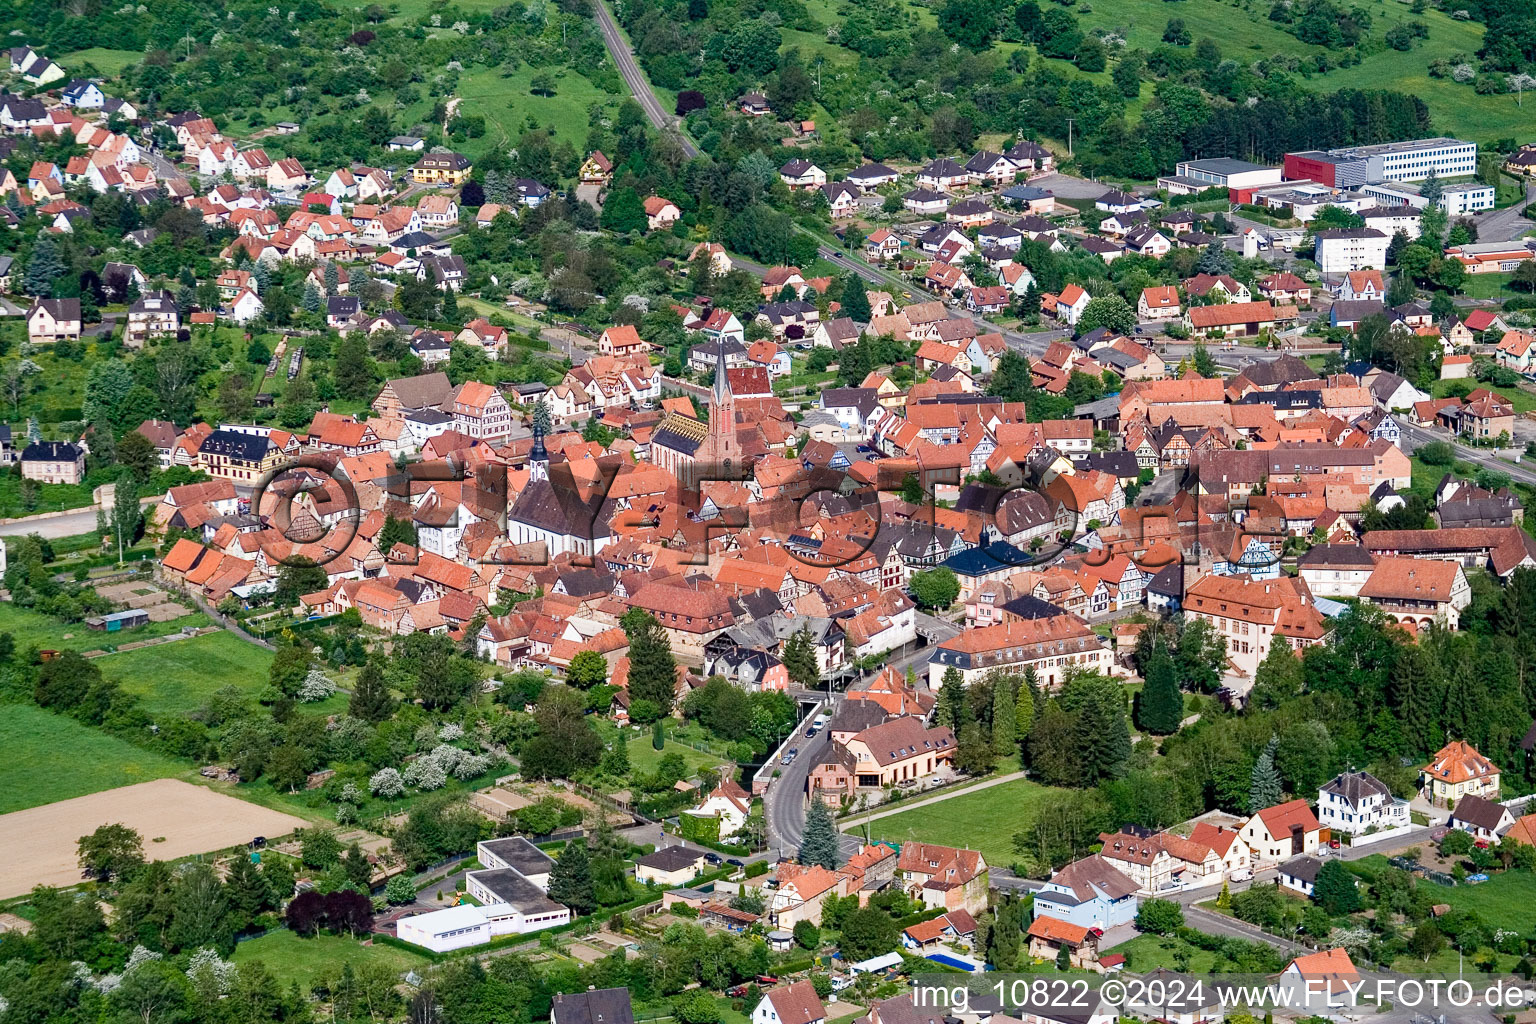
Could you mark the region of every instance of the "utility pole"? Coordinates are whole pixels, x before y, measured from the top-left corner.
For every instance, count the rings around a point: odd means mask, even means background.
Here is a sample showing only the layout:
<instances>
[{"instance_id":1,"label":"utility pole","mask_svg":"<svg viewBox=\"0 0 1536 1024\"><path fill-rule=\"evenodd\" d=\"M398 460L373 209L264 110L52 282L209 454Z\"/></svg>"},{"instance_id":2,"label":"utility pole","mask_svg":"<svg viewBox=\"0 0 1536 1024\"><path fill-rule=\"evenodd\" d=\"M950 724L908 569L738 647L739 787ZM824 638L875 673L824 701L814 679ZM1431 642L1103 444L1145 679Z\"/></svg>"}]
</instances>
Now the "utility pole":
<instances>
[{"instance_id":1,"label":"utility pole","mask_svg":"<svg viewBox=\"0 0 1536 1024\"><path fill-rule=\"evenodd\" d=\"M1075 118L1066 118L1069 131L1069 136L1068 140L1069 144L1069 158L1073 157L1073 145L1072 141L1073 137L1073 129L1075 122Z\"/></svg>"}]
</instances>

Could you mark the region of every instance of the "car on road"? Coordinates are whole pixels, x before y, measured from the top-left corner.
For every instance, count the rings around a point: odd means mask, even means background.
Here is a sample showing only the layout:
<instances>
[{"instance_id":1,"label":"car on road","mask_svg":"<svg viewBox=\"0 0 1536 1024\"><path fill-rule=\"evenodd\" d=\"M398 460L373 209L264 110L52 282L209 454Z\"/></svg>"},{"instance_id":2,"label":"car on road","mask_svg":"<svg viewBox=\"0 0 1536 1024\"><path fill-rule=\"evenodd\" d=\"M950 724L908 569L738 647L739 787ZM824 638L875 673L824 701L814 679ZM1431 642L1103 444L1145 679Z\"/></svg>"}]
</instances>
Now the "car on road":
<instances>
[{"instance_id":1,"label":"car on road","mask_svg":"<svg viewBox=\"0 0 1536 1024\"><path fill-rule=\"evenodd\" d=\"M745 866L743 861L737 858L727 858L725 862L727 865L735 867L743 867Z\"/></svg>"},{"instance_id":2,"label":"car on road","mask_svg":"<svg viewBox=\"0 0 1536 1024\"><path fill-rule=\"evenodd\" d=\"M1244 868L1235 870L1229 874L1229 881L1240 882L1251 881L1253 877L1253 873L1251 869Z\"/></svg>"},{"instance_id":3,"label":"car on road","mask_svg":"<svg viewBox=\"0 0 1536 1024\"><path fill-rule=\"evenodd\" d=\"M722 858L716 853L711 852L705 854L704 858L706 862L713 865L717 865L722 862Z\"/></svg>"}]
</instances>

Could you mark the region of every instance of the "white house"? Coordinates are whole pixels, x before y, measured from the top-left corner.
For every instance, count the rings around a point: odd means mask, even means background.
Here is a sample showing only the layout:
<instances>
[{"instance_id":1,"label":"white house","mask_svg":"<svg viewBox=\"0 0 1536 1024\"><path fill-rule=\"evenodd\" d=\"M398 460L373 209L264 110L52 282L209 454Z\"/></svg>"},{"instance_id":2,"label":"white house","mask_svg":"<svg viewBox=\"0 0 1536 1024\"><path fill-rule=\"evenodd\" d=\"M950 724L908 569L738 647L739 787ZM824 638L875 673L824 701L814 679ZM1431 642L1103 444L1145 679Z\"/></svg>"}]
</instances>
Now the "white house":
<instances>
[{"instance_id":1,"label":"white house","mask_svg":"<svg viewBox=\"0 0 1536 1024\"><path fill-rule=\"evenodd\" d=\"M1476 840L1489 843L1497 843L1500 837L1514 825L1515 819L1509 808L1502 804L1475 795L1463 796L1456 802L1448 822L1451 827L1470 833Z\"/></svg>"},{"instance_id":2,"label":"white house","mask_svg":"<svg viewBox=\"0 0 1536 1024\"><path fill-rule=\"evenodd\" d=\"M1390 236L1371 227L1349 229L1327 229L1315 232L1316 246L1315 259L1321 272L1325 274L1337 274L1366 269L1385 269Z\"/></svg>"},{"instance_id":3,"label":"white house","mask_svg":"<svg viewBox=\"0 0 1536 1024\"><path fill-rule=\"evenodd\" d=\"M751 1024L825 1024L826 1011L811 981L807 979L772 989L765 993L752 1014Z\"/></svg>"},{"instance_id":4,"label":"white house","mask_svg":"<svg viewBox=\"0 0 1536 1024\"><path fill-rule=\"evenodd\" d=\"M1407 801L1394 797L1386 785L1367 772L1342 772L1319 789L1317 817L1323 827L1353 835L1408 825L1410 821Z\"/></svg>"},{"instance_id":5,"label":"white house","mask_svg":"<svg viewBox=\"0 0 1536 1024\"><path fill-rule=\"evenodd\" d=\"M1312 856L1303 855L1281 864L1278 869L1278 881L1281 886L1308 897L1312 896L1318 874L1322 867L1322 861Z\"/></svg>"},{"instance_id":6,"label":"white house","mask_svg":"<svg viewBox=\"0 0 1536 1024\"><path fill-rule=\"evenodd\" d=\"M718 837L722 840L734 834L743 826L750 811L751 797L740 785L729 779L724 779L707 795L702 803L682 813L695 818L715 818L718 822Z\"/></svg>"},{"instance_id":7,"label":"white house","mask_svg":"<svg viewBox=\"0 0 1536 1024\"><path fill-rule=\"evenodd\" d=\"M229 304L229 318L239 324L245 324L260 317L264 311L264 304L258 295L249 288L243 288Z\"/></svg>"},{"instance_id":8,"label":"white house","mask_svg":"<svg viewBox=\"0 0 1536 1024\"><path fill-rule=\"evenodd\" d=\"M499 936L527 933L570 923L570 910L546 898L542 902L548 906L530 908L502 903L491 903L479 906L468 904L400 919L396 925L398 938L439 953L484 944Z\"/></svg>"}]
</instances>

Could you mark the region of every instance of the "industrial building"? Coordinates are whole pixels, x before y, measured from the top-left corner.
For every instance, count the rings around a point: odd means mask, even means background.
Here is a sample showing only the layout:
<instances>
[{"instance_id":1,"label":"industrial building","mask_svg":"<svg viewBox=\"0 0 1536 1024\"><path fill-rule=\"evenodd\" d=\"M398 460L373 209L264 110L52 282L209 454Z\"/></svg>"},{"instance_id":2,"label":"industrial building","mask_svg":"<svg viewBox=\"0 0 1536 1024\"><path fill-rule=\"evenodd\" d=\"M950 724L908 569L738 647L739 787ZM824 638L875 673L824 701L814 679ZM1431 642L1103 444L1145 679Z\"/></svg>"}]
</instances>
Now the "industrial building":
<instances>
[{"instance_id":1,"label":"industrial building","mask_svg":"<svg viewBox=\"0 0 1536 1024\"><path fill-rule=\"evenodd\" d=\"M1444 137L1317 151L1306 151L1285 154L1283 167L1286 179L1311 180L1334 187L1357 188L1371 182L1392 181L1420 181L1433 173L1442 179L1474 175L1477 169L1477 145L1473 142Z\"/></svg>"}]
</instances>

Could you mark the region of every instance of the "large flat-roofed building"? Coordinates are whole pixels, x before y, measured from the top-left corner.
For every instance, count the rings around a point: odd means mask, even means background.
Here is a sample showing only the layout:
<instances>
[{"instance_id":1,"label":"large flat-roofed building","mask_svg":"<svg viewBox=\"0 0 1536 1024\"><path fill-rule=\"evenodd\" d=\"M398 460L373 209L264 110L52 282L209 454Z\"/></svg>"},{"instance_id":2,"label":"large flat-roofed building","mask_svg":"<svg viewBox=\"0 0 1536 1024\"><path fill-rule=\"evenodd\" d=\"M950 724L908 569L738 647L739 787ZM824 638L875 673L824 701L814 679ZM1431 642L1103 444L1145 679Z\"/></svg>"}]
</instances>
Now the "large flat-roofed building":
<instances>
[{"instance_id":1,"label":"large flat-roofed building","mask_svg":"<svg viewBox=\"0 0 1536 1024\"><path fill-rule=\"evenodd\" d=\"M469 872L465 878L466 891L471 897L485 905L504 904L516 911L516 918L506 925L503 934L529 932L565 924L571 920L571 913L568 908L552 900L536 884L509 867Z\"/></svg>"},{"instance_id":2,"label":"large flat-roofed building","mask_svg":"<svg viewBox=\"0 0 1536 1024\"><path fill-rule=\"evenodd\" d=\"M1437 205L1451 216L1456 216L1493 209L1497 191L1491 186L1478 181L1443 184ZM1420 186L1404 182L1389 181L1367 184L1360 190L1384 207L1408 206L1418 210L1426 209L1430 202L1423 196Z\"/></svg>"},{"instance_id":3,"label":"large flat-roofed building","mask_svg":"<svg viewBox=\"0 0 1536 1024\"><path fill-rule=\"evenodd\" d=\"M1433 173L1442 178L1470 176L1477 172L1477 143L1445 137L1335 149L1324 151L1307 151L1285 154L1283 167L1286 179L1312 180L1335 187L1358 187L1367 183L1387 180L1400 181L1419 181Z\"/></svg>"},{"instance_id":4,"label":"large flat-roofed building","mask_svg":"<svg viewBox=\"0 0 1536 1024\"><path fill-rule=\"evenodd\" d=\"M547 890L550 876L554 863L553 859L521 835L481 841L477 844L478 861L488 869L511 869L531 881L542 890Z\"/></svg>"},{"instance_id":5,"label":"large flat-roofed building","mask_svg":"<svg viewBox=\"0 0 1536 1024\"><path fill-rule=\"evenodd\" d=\"M1206 187L1244 188L1277 183L1282 180L1282 168L1263 165L1231 158L1211 158L1183 161L1176 164L1176 176L1204 183Z\"/></svg>"}]
</instances>

